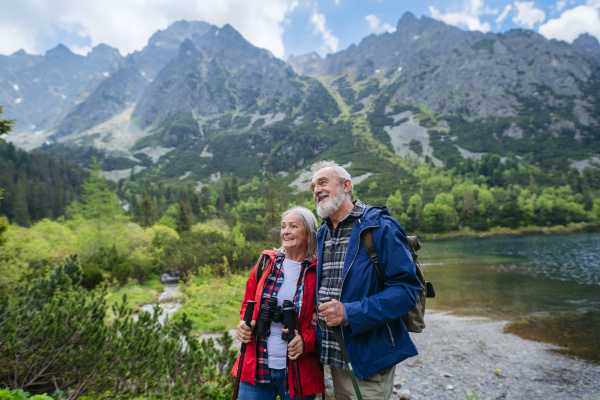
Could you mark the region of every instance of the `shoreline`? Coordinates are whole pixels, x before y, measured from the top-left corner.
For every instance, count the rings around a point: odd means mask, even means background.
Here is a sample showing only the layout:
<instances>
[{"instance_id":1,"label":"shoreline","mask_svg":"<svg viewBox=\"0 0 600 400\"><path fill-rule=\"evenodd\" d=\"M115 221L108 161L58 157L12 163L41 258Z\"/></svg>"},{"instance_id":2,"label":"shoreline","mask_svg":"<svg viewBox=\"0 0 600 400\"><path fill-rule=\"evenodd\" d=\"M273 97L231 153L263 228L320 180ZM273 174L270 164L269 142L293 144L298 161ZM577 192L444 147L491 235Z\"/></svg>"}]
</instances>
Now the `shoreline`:
<instances>
[{"instance_id":1,"label":"shoreline","mask_svg":"<svg viewBox=\"0 0 600 400\"><path fill-rule=\"evenodd\" d=\"M556 352L565 349L552 344L526 339L511 333L505 333L505 328L512 322L507 320L494 320L483 317L471 317L451 315L449 311L428 310L425 317L426 327L422 333L410 333L411 338L419 351L419 355L408 359L396 366L394 399L407 389L411 400L430 399L452 400L465 398L462 389L471 395L474 390L480 400L504 398L509 399L537 399L541 400L573 398L588 400L597 399L600 392L600 365ZM333 399L332 386L329 370L325 367L327 399ZM213 333L200 335L200 339L215 338L220 334ZM234 336L234 348L239 348L240 344L235 337L235 329L228 332Z\"/></svg>"},{"instance_id":2,"label":"shoreline","mask_svg":"<svg viewBox=\"0 0 600 400\"><path fill-rule=\"evenodd\" d=\"M470 394L474 390L479 399L511 398L516 399L560 399L569 398L596 399L600 390L600 365L554 352L563 348L547 343L524 339L511 333L503 333L510 321L496 321L485 318L453 316L449 312L429 311L426 315L426 327L422 333L410 335L419 350L419 356L406 360L397 366L396 381L403 384L399 392L406 389L410 390L410 399L423 399L427 398L444 399L464 398L461 387ZM448 385L452 386L453 390L448 390Z\"/></svg>"},{"instance_id":3,"label":"shoreline","mask_svg":"<svg viewBox=\"0 0 600 400\"><path fill-rule=\"evenodd\" d=\"M569 234L576 233L590 233L600 231L600 226L584 223L572 223L565 226L560 225L549 227L530 226L513 229L514 228L495 227L486 231L476 231L469 228L468 227L457 231L453 231L442 233L417 233L420 240L460 239L465 238L495 237L512 236L539 235Z\"/></svg>"}]
</instances>

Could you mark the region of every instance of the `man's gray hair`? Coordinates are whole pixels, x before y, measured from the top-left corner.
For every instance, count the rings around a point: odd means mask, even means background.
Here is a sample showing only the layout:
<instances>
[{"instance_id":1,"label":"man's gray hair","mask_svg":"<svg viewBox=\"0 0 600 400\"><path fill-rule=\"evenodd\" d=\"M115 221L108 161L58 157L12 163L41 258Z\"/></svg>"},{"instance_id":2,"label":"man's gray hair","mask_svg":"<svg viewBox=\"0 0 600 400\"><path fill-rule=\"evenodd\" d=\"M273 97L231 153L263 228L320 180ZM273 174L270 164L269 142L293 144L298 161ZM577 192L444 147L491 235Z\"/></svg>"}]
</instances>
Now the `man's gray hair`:
<instances>
[{"instance_id":1,"label":"man's gray hair","mask_svg":"<svg viewBox=\"0 0 600 400\"><path fill-rule=\"evenodd\" d=\"M325 160L314 163L311 168L311 181L319 170L326 168L333 168L339 181L339 184L342 185L344 181L348 179L351 181L351 185L350 192L351 198L353 198L353 187L352 178L350 174L341 166L336 162L332 160Z\"/></svg>"},{"instance_id":2,"label":"man's gray hair","mask_svg":"<svg viewBox=\"0 0 600 400\"><path fill-rule=\"evenodd\" d=\"M300 206L293 206L282 214L282 221L288 214L293 213L299 217L307 232L308 242L307 252L304 259L310 262L318 258L317 231L318 227L316 218L310 209ZM282 246L277 251L285 254L285 250L282 242Z\"/></svg>"}]
</instances>

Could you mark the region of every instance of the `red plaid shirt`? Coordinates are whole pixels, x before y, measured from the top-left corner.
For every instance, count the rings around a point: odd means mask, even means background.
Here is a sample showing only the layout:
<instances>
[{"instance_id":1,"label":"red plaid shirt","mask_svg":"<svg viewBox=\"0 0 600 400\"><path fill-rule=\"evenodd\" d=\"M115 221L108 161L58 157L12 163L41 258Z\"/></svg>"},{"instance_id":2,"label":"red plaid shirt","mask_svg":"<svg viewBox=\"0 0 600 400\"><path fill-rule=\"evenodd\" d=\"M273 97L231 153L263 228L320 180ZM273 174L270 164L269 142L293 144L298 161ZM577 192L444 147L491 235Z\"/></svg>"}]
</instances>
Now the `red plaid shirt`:
<instances>
[{"instance_id":1,"label":"red plaid shirt","mask_svg":"<svg viewBox=\"0 0 600 400\"><path fill-rule=\"evenodd\" d=\"M283 267L283 262L285 258L284 254L279 253L275 255L273 267L269 276L266 280L261 299L261 304L267 304L270 297L276 297L279 290L283 282ZM256 354L257 364L255 380L256 383L270 383L270 374L268 364L268 357L267 338L270 333L263 337L256 337ZM304 261L301 266L301 271L298 279L294 301L296 312L299 315L303 300L303 289L304 275L311 262ZM287 375L287 367L286 369L286 377Z\"/></svg>"}]
</instances>

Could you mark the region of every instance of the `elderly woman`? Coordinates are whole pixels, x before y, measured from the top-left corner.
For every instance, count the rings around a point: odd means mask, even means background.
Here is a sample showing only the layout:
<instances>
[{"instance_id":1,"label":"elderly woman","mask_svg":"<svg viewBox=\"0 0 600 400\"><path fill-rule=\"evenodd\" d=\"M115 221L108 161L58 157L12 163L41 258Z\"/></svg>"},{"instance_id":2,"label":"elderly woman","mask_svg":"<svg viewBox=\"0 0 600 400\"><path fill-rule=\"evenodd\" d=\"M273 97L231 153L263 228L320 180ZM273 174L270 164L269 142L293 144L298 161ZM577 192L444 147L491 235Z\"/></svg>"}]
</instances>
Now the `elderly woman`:
<instances>
[{"instance_id":1,"label":"elderly woman","mask_svg":"<svg viewBox=\"0 0 600 400\"><path fill-rule=\"evenodd\" d=\"M303 207L293 207L282 215L280 236L283 243L278 250L269 250L263 251L259 260L248 279L240 315L242 319L237 327L236 334L238 339L247 346L242 373L239 396L239 400L275 400L279 394L281 400L297 398L296 378L290 360L298 360L299 372L303 399L311 400L316 398L315 394L324 392L324 381L317 352L315 330L311 326L311 319L315 305L317 244L316 240L317 222L311 211ZM281 338L283 324L271 321L270 328L264 336L255 336L254 330L260 306L268 303L269 298L276 298L280 307L286 299L292 301L298 317L299 333L289 344ZM248 300L257 301L250 328L244 323L243 318ZM232 372L235 376L238 366L237 361Z\"/></svg>"}]
</instances>

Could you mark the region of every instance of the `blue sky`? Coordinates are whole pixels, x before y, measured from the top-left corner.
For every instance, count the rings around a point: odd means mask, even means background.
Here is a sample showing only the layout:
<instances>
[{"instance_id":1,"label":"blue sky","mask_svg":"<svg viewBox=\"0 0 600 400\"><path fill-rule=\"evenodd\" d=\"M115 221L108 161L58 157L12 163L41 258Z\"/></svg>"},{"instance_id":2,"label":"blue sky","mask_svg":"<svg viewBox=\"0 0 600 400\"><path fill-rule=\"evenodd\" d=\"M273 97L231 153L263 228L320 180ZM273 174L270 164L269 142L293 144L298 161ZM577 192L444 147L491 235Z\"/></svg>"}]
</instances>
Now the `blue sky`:
<instances>
[{"instance_id":1,"label":"blue sky","mask_svg":"<svg viewBox=\"0 0 600 400\"><path fill-rule=\"evenodd\" d=\"M29 0L0 0L0 15L4 16L0 29L0 54L10 54L22 48L29 53L42 54L61 42L80 54L85 54L93 47L102 43L118 48L123 55L142 48L153 33L180 19L203 20L220 26L229 23L244 35L251 43L270 50L276 56L285 59L291 55L300 55L315 51L321 55L342 50L370 34L392 31L403 14L409 10L418 18L425 16L437 19L465 30L500 32L516 28L531 29L548 37L571 42L582 33L589 33L600 39L600 0L534 0L530 1L484 0L427 0L418 2L402 0L115 0L55 0L49 1Z\"/></svg>"}]
</instances>

